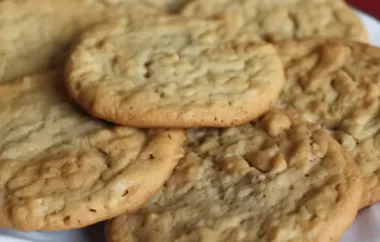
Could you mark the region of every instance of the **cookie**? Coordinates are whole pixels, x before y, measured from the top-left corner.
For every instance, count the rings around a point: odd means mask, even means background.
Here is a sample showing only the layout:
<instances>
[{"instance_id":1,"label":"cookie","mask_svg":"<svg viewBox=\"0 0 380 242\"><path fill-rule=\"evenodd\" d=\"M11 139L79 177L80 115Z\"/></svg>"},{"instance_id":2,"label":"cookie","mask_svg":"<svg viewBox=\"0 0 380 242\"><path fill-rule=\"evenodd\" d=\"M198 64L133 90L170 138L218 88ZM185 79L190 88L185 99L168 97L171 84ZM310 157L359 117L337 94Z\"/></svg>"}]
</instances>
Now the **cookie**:
<instances>
[{"instance_id":1,"label":"cookie","mask_svg":"<svg viewBox=\"0 0 380 242\"><path fill-rule=\"evenodd\" d=\"M164 16L141 22L128 19L122 19L104 24L85 33L74 48L66 65L66 82L70 95L92 115L119 124L140 127L201 127L208 126L225 127L250 121L269 109L281 91L284 81L282 65L272 45L261 42L250 42L250 40L258 40L257 36L247 31L232 29L225 19L202 20L190 19L171 16Z\"/></svg>"},{"instance_id":2,"label":"cookie","mask_svg":"<svg viewBox=\"0 0 380 242\"><path fill-rule=\"evenodd\" d=\"M82 227L136 209L152 197L168 177L183 154L182 146L186 135L182 130L143 130L126 127L118 127L95 120L82 113L68 101L64 91L62 78L60 73L48 73L40 76L28 77L0 86L1 101L0 110L0 227L29 231L45 230L58 230Z\"/></svg>"},{"instance_id":3,"label":"cookie","mask_svg":"<svg viewBox=\"0 0 380 242\"><path fill-rule=\"evenodd\" d=\"M125 0L121 3L116 3L116 1L108 0L38 0L37 4L35 0L5 0L0 2L0 32L3 33L0 37L0 83L8 82L16 78L26 75L33 74L50 69L55 66L61 66L66 57L67 52L70 44L82 31L103 20L123 14L137 14L141 16L152 14L156 14L160 11L154 7L141 4L130 4Z\"/></svg>"},{"instance_id":4,"label":"cookie","mask_svg":"<svg viewBox=\"0 0 380 242\"><path fill-rule=\"evenodd\" d=\"M195 0L186 5L182 12L183 16L188 16L203 17L217 15L223 13L229 13L232 18L238 19L237 26L247 26L258 33L263 38L270 41L275 40L291 39L315 35L342 38L348 38L367 42L368 37L365 27L361 22L358 16L347 5L344 1L340 0L238 0Z\"/></svg>"},{"instance_id":5,"label":"cookie","mask_svg":"<svg viewBox=\"0 0 380 242\"><path fill-rule=\"evenodd\" d=\"M317 126L298 119L296 114L279 111L271 111L261 119L253 123L225 129L190 130L186 154L164 186L148 204L133 214L120 216L107 224L108 242L167 241L236 241L278 242L295 241L337 241L354 218L360 202L362 185L360 173L354 161L334 139Z\"/></svg>"},{"instance_id":6,"label":"cookie","mask_svg":"<svg viewBox=\"0 0 380 242\"><path fill-rule=\"evenodd\" d=\"M285 41L277 43L279 53L282 57L286 72L287 80L284 91L276 105L284 107L291 107L299 111L307 120L320 124L331 132L338 141L352 153L363 175L364 183L364 189L362 203L362 207L369 205L380 200L380 121L380 49L366 44L346 41L311 38L297 41Z\"/></svg>"}]
</instances>

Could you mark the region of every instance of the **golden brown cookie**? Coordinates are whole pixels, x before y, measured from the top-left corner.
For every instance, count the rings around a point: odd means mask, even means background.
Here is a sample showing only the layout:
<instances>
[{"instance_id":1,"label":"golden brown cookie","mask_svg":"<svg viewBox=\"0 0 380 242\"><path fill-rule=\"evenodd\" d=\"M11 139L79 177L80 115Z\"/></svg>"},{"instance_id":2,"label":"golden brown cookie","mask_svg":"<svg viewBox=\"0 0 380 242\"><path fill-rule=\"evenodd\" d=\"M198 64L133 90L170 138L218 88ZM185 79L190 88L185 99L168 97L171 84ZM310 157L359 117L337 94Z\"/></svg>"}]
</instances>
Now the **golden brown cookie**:
<instances>
[{"instance_id":1,"label":"golden brown cookie","mask_svg":"<svg viewBox=\"0 0 380 242\"><path fill-rule=\"evenodd\" d=\"M179 130L143 130L125 127L117 127L95 120L79 111L68 101L64 91L62 78L59 73L50 73L40 76L28 77L0 86L0 137L0 227L30 231L41 230L58 230L82 227L110 218L127 211L133 211L149 200L169 176L183 153L184 132Z\"/></svg>"},{"instance_id":2,"label":"golden brown cookie","mask_svg":"<svg viewBox=\"0 0 380 242\"><path fill-rule=\"evenodd\" d=\"M380 200L380 49L366 44L345 41L312 38L296 41L288 41L278 42L277 46L285 67L287 79L286 86L278 102L278 106L291 107L297 110L309 121L318 123L331 131L335 138L353 154L364 178L364 189L362 203L363 207Z\"/></svg>"},{"instance_id":3,"label":"golden brown cookie","mask_svg":"<svg viewBox=\"0 0 380 242\"><path fill-rule=\"evenodd\" d=\"M66 82L70 95L92 115L119 124L141 127L193 127L208 126L225 127L250 121L269 109L281 91L284 81L282 65L272 45L261 42L249 42L258 40L257 36L248 31L231 29L229 23L223 19L203 20L190 19L170 16L165 16L143 21L134 21L126 18L98 26L84 34L74 48L66 67Z\"/></svg>"},{"instance_id":4,"label":"golden brown cookie","mask_svg":"<svg viewBox=\"0 0 380 242\"><path fill-rule=\"evenodd\" d=\"M367 42L368 36L365 27L357 15L347 5L343 0L206 0L192 0L182 11L182 15L200 17L206 17L221 14L229 14L231 18L236 18L237 27L243 26L248 27L253 31L257 32L260 36L267 40L276 40L297 38L315 35L342 38L348 38Z\"/></svg>"},{"instance_id":5,"label":"golden brown cookie","mask_svg":"<svg viewBox=\"0 0 380 242\"><path fill-rule=\"evenodd\" d=\"M251 241L262 242L279 242L310 241L316 242L337 241L355 217L361 197L362 183L360 172L353 160L334 139L317 126L300 120L295 114L281 111L271 111L259 120L250 124L224 129L191 130L188 134L187 152L166 184L147 205L133 214L121 216L110 221L106 232L109 242L141 242L170 241L245 242Z\"/></svg>"},{"instance_id":6,"label":"golden brown cookie","mask_svg":"<svg viewBox=\"0 0 380 242\"><path fill-rule=\"evenodd\" d=\"M157 14L159 10L141 3L131 3L135 1L121 0L41 0L2 0L0 4L0 49L0 83L8 82L18 77L47 70L54 66L61 66L65 59L70 44L82 31L108 18L122 14L139 15L142 19L144 15Z\"/></svg>"}]
</instances>

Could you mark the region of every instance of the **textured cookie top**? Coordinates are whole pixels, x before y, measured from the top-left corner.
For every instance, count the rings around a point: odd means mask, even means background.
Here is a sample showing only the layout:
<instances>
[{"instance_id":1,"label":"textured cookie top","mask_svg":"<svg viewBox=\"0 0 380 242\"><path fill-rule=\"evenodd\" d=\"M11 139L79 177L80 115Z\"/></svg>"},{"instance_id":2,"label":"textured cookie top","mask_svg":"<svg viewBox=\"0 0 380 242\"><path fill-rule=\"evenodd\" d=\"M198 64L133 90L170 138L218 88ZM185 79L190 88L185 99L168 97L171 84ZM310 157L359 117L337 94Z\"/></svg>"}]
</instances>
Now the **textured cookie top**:
<instances>
[{"instance_id":1,"label":"textured cookie top","mask_svg":"<svg viewBox=\"0 0 380 242\"><path fill-rule=\"evenodd\" d=\"M121 216L108 223L107 235L110 242L197 241L224 242L235 241L271 241L275 242L298 241L337 241L354 218L361 198L361 177L356 165L338 143L318 127L301 121L293 114L280 111L271 111L255 123L224 129L189 130L189 139L185 156L176 168L172 176L151 202L134 214Z\"/></svg>"},{"instance_id":2,"label":"textured cookie top","mask_svg":"<svg viewBox=\"0 0 380 242\"><path fill-rule=\"evenodd\" d=\"M37 0L5 0L0 2L0 49L0 82L7 82L12 80L17 77L46 70L54 66L62 63L66 56L67 49L71 43L81 32L94 24L119 14L128 14L132 15L137 14L141 17L145 15L154 14L159 11L154 8L141 3L131 5L135 1L117 0Z\"/></svg>"},{"instance_id":3,"label":"textured cookie top","mask_svg":"<svg viewBox=\"0 0 380 242\"><path fill-rule=\"evenodd\" d=\"M185 136L183 132L174 130L148 131L124 127L114 127L86 116L73 106L62 92L62 79L59 73L51 73L41 76L27 77L22 80L0 86L1 101L0 108L0 227L27 230L54 230L81 227L115 216L121 213L135 209L148 200L165 181L182 155L182 147Z\"/></svg>"},{"instance_id":4,"label":"textured cookie top","mask_svg":"<svg viewBox=\"0 0 380 242\"><path fill-rule=\"evenodd\" d=\"M202 17L217 15L221 13L228 13L232 18L236 18L237 26L244 26L256 32L262 37L267 40L273 40L290 39L315 35L343 38L351 38L356 40L367 41L367 34L364 26L357 15L341 0L206 0L195 0L186 5L182 11L182 15Z\"/></svg>"},{"instance_id":5,"label":"textured cookie top","mask_svg":"<svg viewBox=\"0 0 380 242\"><path fill-rule=\"evenodd\" d=\"M84 34L74 49L66 68L67 86L74 99L93 115L116 123L142 127L183 127L206 126L228 126L249 121L265 112L278 96L284 81L282 65L272 45L260 42L249 42L258 39L256 35L243 29L238 30L229 22L222 19L206 20L199 20L168 16L141 21L122 19L102 25Z\"/></svg>"},{"instance_id":6,"label":"textured cookie top","mask_svg":"<svg viewBox=\"0 0 380 242\"><path fill-rule=\"evenodd\" d=\"M286 72L287 80L285 89L277 105L296 108L308 121L316 122L329 129L334 135L347 149L353 153L364 177L365 189L362 203L363 207L380 200L380 132L380 49L365 44L322 39L306 39L298 41L285 41L277 43L278 51L282 57Z\"/></svg>"}]
</instances>

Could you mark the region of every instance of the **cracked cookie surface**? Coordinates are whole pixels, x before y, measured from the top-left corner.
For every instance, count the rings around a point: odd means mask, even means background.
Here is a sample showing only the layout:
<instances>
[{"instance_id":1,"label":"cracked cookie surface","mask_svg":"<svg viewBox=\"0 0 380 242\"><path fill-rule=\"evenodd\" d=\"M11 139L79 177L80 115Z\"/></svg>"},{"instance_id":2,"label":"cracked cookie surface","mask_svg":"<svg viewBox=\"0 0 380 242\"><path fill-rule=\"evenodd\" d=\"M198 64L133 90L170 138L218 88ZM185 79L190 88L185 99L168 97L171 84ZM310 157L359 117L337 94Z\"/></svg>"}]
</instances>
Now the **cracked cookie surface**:
<instances>
[{"instance_id":1,"label":"cracked cookie surface","mask_svg":"<svg viewBox=\"0 0 380 242\"><path fill-rule=\"evenodd\" d=\"M30 231L41 230L58 230L82 227L117 215L126 211L132 211L149 200L169 176L183 153L184 132L180 130L145 130L123 127L118 127L95 120L83 113L69 102L64 92L62 77L60 73L50 73L40 76L26 77L21 80L0 86L1 101L0 106L0 227Z\"/></svg>"},{"instance_id":2,"label":"cracked cookie surface","mask_svg":"<svg viewBox=\"0 0 380 242\"><path fill-rule=\"evenodd\" d=\"M337 241L355 217L360 202L362 187L360 172L353 160L333 138L316 125L299 120L295 113L273 110L260 119L250 124L224 129L194 129L189 131L185 155L165 185L148 204L133 214L123 215L110 221L106 232L109 242L200 241L216 242L241 241L303 242L310 241L316 242Z\"/></svg>"},{"instance_id":3,"label":"cracked cookie surface","mask_svg":"<svg viewBox=\"0 0 380 242\"><path fill-rule=\"evenodd\" d=\"M305 118L309 121L318 123L331 131L332 135L352 153L363 175L364 187L362 206L366 206L380 200L380 101L380 49L366 44L345 41L312 38L296 41L283 41L276 44L284 65L287 79L284 90L279 99L277 105L296 109Z\"/></svg>"},{"instance_id":4,"label":"cracked cookie surface","mask_svg":"<svg viewBox=\"0 0 380 242\"><path fill-rule=\"evenodd\" d=\"M344 1L340 0L239 0L194 0L184 7L182 11L182 15L187 16L204 17L227 13L236 20L237 27L242 26L248 27L266 40L274 40L291 39L315 35L342 38L348 38L367 42L368 38L365 27L354 11L350 9Z\"/></svg>"},{"instance_id":5,"label":"cracked cookie surface","mask_svg":"<svg viewBox=\"0 0 380 242\"><path fill-rule=\"evenodd\" d=\"M152 14L156 14L160 11L149 5L132 3L132 1L108 0L38 0L37 4L35 0L5 0L0 2L0 30L3 34L0 37L0 83L8 82L16 78L45 71L53 67L61 65L67 54L70 45L81 32L95 24L101 22L106 19L122 14L133 14L137 13L141 16ZM129 7L133 4L133 8Z\"/></svg>"},{"instance_id":6,"label":"cracked cookie surface","mask_svg":"<svg viewBox=\"0 0 380 242\"><path fill-rule=\"evenodd\" d=\"M272 45L260 41L256 35L243 29L238 30L223 19L198 20L171 16L142 21L136 21L125 19L104 24L84 34L75 47L66 65L66 82L70 95L92 115L115 123L140 127L189 127L212 126L221 127L234 125L250 121L268 110L279 94L283 86L284 80L282 65Z\"/></svg>"}]
</instances>

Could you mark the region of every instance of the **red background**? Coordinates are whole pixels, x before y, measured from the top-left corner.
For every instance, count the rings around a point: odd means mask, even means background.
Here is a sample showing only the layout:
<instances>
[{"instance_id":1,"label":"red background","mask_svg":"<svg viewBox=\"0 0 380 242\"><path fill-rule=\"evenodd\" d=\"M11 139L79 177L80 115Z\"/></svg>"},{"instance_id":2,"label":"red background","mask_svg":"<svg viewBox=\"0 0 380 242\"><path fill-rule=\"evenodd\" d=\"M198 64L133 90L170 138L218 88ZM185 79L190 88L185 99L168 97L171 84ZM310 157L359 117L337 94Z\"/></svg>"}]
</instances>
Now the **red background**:
<instances>
[{"instance_id":1,"label":"red background","mask_svg":"<svg viewBox=\"0 0 380 242\"><path fill-rule=\"evenodd\" d=\"M380 0L346 0L348 3L360 10L367 13L380 20Z\"/></svg>"}]
</instances>

